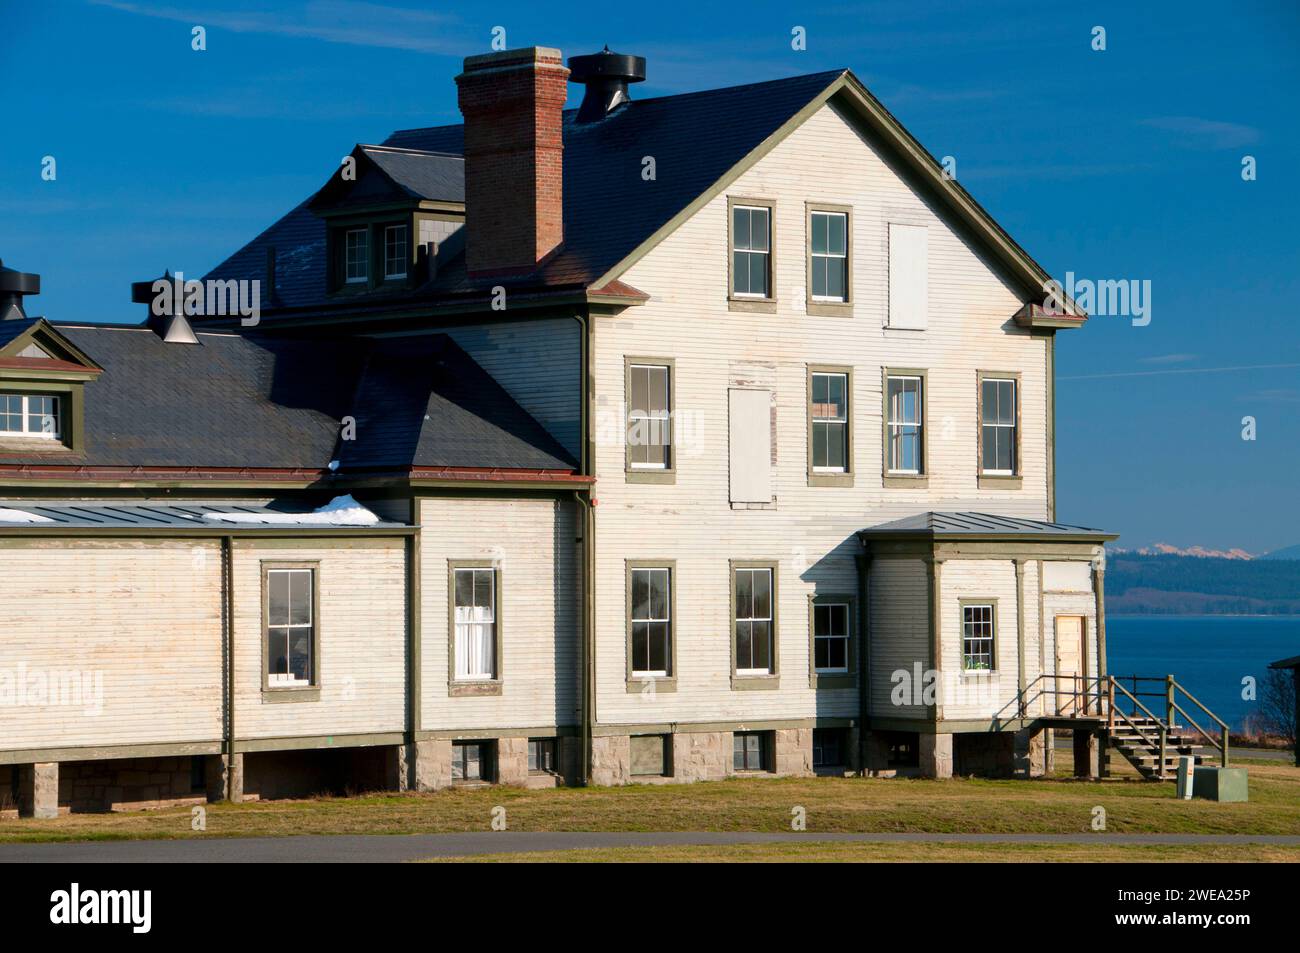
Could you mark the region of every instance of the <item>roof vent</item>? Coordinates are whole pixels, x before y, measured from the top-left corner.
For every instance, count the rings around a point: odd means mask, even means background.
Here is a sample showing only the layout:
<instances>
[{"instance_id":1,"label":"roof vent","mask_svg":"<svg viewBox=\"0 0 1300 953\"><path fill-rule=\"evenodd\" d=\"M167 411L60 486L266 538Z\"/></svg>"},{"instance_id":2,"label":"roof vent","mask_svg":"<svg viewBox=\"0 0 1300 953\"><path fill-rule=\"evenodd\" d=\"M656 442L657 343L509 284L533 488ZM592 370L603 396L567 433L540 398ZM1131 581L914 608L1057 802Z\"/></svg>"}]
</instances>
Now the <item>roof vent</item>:
<instances>
[{"instance_id":1,"label":"roof vent","mask_svg":"<svg viewBox=\"0 0 1300 953\"><path fill-rule=\"evenodd\" d=\"M30 295L40 294L40 275L24 273L4 266L0 259L0 320L22 320L27 317L23 304L23 297Z\"/></svg>"},{"instance_id":2,"label":"roof vent","mask_svg":"<svg viewBox=\"0 0 1300 953\"><path fill-rule=\"evenodd\" d=\"M630 100L628 84L645 81L646 75L646 61L644 57L614 53L606 46L600 53L569 57L570 81L586 85L586 92L577 115L577 123L598 122Z\"/></svg>"},{"instance_id":3,"label":"roof vent","mask_svg":"<svg viewBox=\"0 0 1300 953\"><path fill-rule=\"evenodd\" d=\"M170 295L163 295L156 308L154 303L162 295L153 287L160 281L175 283L176 279L168 272L157 279L132 283L132 302L149 304L149 314L146 325L168 343L201 344L184 314L183 307L173 309L172 301L184 301L184 288L174 286Z\"/></svg>"}]
</instances>

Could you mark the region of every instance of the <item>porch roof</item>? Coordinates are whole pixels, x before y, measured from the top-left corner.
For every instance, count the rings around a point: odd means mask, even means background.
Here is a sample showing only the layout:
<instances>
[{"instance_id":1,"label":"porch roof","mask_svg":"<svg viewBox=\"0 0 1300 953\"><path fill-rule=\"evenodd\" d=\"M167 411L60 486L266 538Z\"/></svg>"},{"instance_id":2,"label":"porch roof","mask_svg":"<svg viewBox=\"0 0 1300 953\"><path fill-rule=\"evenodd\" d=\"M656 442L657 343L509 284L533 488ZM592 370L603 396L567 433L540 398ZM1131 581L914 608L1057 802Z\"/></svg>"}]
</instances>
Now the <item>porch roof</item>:
<instances>
[{"instance_id":1,"label":"porch roof","mask_svg":"<svg viewBox=\"0 0 1300 953\"><path fill-rule=\"evenodd\" d=\"M864 541L893 538L975 539L994 540L1061 540L1083 542L1103 542L1116 539L1118 535L1098 529L1060 523L976 512L947 512L927 511L860 530L857 535Z\"/></svg>"}]
</instances>

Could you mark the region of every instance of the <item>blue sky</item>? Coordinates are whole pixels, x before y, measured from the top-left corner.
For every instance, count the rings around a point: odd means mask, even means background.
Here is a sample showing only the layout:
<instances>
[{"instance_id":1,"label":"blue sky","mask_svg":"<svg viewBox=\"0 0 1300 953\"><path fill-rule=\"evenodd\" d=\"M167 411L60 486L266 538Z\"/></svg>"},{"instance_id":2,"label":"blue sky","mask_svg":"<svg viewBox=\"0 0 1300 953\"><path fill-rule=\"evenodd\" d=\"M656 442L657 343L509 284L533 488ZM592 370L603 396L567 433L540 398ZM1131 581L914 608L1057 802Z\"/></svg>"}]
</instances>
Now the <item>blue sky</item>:
<instances>
[{"instance_id":1,"label":"blue sky","mask_svg":"<svg viewBox=\"0 0 1300 953\"><path fill-rule=\"evenodd\" d=\"M354 143L379 141L392 129L459 121L453 80L465 55L487 50L494 26L505 26L509 46L556 45L567 54L610 48L647 56L649 79L633 95L667 94L843 67L851 68L936 156L955 155L960 181L1054 276L1151 281L1151 324L1103 316L1058 338L1058 514L1060 519L1118 530L1129 547L1159 541L1261 552L1300 542L1300 246L1294 173L1300 161L1300 3L1176 3L933 2L796 4L675 2L586 4L496 2L488 4L317 2L216 4L205 0L16 3L0 0L0 77L7 126L0 138L0 253L11 266L42 273L44 289L33 310L63 320L136 321L127 285L169 269L201 274L319 186ZM191 51L191 26L207 29L207 51ZM791 28L807 28L807 50L791 50ZM1257 181L1240 177L1244 155L1257 158ZM57 159L57 180L41 181L41 160ZM1257 440L1241 440L1243 416L1256 419ZM1090 49L1094 26L1106 28L1106 51Z\"/></svg>"}]
</instances>

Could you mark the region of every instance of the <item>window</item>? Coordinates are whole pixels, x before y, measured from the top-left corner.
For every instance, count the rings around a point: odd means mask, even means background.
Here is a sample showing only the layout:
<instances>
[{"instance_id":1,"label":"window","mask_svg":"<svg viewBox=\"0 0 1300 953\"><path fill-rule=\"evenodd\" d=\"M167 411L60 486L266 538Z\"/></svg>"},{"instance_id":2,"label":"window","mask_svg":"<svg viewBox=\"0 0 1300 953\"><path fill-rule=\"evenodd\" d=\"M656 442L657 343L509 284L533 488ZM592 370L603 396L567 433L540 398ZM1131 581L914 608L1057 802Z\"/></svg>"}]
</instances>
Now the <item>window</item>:
<instances>
[{"instance_id":1,"label":"window","mask_svg":"<svg viewBox=\"0 0 1300 953\"><path fill-rule=\"evenodd\" d=\"M368 266L369 260L368 231L364 228L348 230L345 235L345 283L363 283L368 280L369 270Z\"/></svg>"},{"instance_id":2,"label":"window","mask_svg":"<svg viewBox=\"0 0 1300 953\"><path fill-rule=\"evenodd\" d=\"M736 732L733 736L733 770L738 771L770 771L770 761L771 736L769 732Z\"/></svg>"},{"instance_id":3,"label":"window","mask_svg":"<svg viewBox=\"0 0 1300 953\"><path fill-rule=\"evenodd\" d=\"M737 297L770 298L771 211L769 207L741 205L733 205L732 210L732 294Z\"/></svg>"},{"instance_id":4,"label":"window","mask_svg":"<svg viewBox=\"0 0 1300 953\"><path fill-rule=\"evenodd\" d=\"M925 330L928 320L928 229L924 226L889 223L889 302L888 327L917 330Z\"/></svg>"},{"instance_id":5,"label":"window","mask_svg":"<svg viewBox=\"0 0 1300 953\"><path fill-rule=\"evenodd\" d=\"M921 376L888 376L887 381L887 438L888 448L887 469L890 474L918 475L924 472L922 433L923 411L923 382Z\"/></svg>"},{"instance_id":6,"label":"window","mask_svg":"<svg viewBox=\"0 0 1300 953\"><path fill-rule=\"evenodd\" d=\"M811 211L809 216L810 238L810 280L812 300L823 302L844 302L848 300L847 214L842 212Z\"/></svg>"},{"instance_id":7,"label":"window","mask_svg":"<svg viewBox=\"0 0 1300 953\"><path fill-rule=\"evenodd\" d=\"M493 568L454 568L455 678L463 680L491 680L496 678L497 648L497 571Z\"/></svg>"},{"instance_id":8,"label":"window","mask_svg":"<svg viewBox=\"0 0 1300 953\"><path fill-rule=\"evenodd\" d=\"M846 603L815 604L813 608L814 630L814 666L817 673L848 673L849 660L849 626L850 606Z\"/></svg>"},{"instance_id":9,"label":"window","mask_svg":"<svg viewBox=\"0 0 1300 953\"><path fill-rule=\"evenodd\" d=\"M848 375L844 373L823 373L813 372L811 378L812 468L815 473L847 473L849 469L848 460Z\"/></svg>"},{"instance_id":10,"label":"window","mask_svg":"<svg viewBox=\"0 0 1300 953\"><path fill-rule=\"evenodd\" d=\"M845 728L813 728L813 768L841 767L845 765L845 754L847 749Z\"/></svg>"},{"instance_id":11,"label":"window","mask_svg":"<svg viewBox=\"0 0 1300 953\"><path fill-rule=\"evenodd\" d=\"M542 738L540 739L530 739L528 743L528 767L530 775L556 774L556 738Z\"/></svg>"},{"instance_id":12,"label":"window","mask_svg":"<svg viewBox=\"0 0 1300 953\"><path fill-rule=\"evenodd\" d=\"M492 746L490 742L463 741L452 743L452 781L471 782L478 781L489 782L493 779Z\"/></svg>"},{"instance_id":13,"label":"window","mask_svg":"<svg viewBox=\"0 0 1300 953\"><path fill-rule=\"evenodd\" d=\"M266 570L267 614L267 685L271 688L288 688L307 687L314 684L314 649L315 635L314 570L307 568L274 568Z\"/></svg>"},{"instance_id":14,"label":"window","mask_svg":"<svg viewBox=\"0 0 1300 953\"><path fill-rule=\"evenodd\" d=\"M61 433L60 420L60 398L53 395L2 393L0 397L0 434L53 439L58 439Z\"/></svg>"},{"instance_id":15,"label":"window","mask_svg":"<svg viewBox=\"0 0 1300 953\"><path fill-rule=\"evenodd\" d=\"M972 603L962 605L962 671L992 671L994 667L994 647L995 623L994 606L990 603Z\"/></svg>"},{"instance_id":16,"label":"window","mask_svg":"<svg viewBox=\"0 0 1300 953\"><path fill-rule=\"evenodd\" d=\"M628 386L627 458L628 469L651 470L665 470L671 468L671 374L669 366L633 363L628 366L627 378Z\"/></svg>"},{"instance_id":17,"label":"window","mask_svg":"<svg viewBox=\"0 0 1300 953\"><path fill-rule=\"evenodd\" d=\"M408 233L406 224L387 226L384 231L385 243L385 258L384 275L385 279L405 278L407 274L408 260Z\"/></svg>"},{"instance_id":18,"label":"window","mask_svg":"<svg viewBox=\"0 0 1300 953\"><path fill-rule=\"evenodd\" d=\"M768 568L738 568L734 570L735 626L735 666L737 676L773 674L773 627L774 620L772 570Z\"/></svg>"},{"instance_id":19,"label":"window","mask_svg":"<svg viewBox=\"0 0 1300 953\"><path fill-rule=\"evenodd\" d=\"M1017 381L1013 379L986 377L981 379L981 440L982 472L987 475L1015 475L1017 465Z\"/></svg>"},{"instance_id":20,"label":"window","mask_svg":"<svg viewBox=\"0 0 1300 953\"><path fill-rule=\"evenodd\" d=\"M629 737L630 775L635 776L667 776L670 762L669 751L669 737L664 735L646 735Z\"/></svg>"},{"instance_id":21,"label":"window","mask_svg":"<svg viewBox=\"0 0 1300 953\"><path fill-rule=\"evenodd\" d=\"M671 570L666 568L634 568L630 570L631 674L635 677L664 677L669 676L670 642L672 637L671 600Z\"/></svg>"}]
</instances>

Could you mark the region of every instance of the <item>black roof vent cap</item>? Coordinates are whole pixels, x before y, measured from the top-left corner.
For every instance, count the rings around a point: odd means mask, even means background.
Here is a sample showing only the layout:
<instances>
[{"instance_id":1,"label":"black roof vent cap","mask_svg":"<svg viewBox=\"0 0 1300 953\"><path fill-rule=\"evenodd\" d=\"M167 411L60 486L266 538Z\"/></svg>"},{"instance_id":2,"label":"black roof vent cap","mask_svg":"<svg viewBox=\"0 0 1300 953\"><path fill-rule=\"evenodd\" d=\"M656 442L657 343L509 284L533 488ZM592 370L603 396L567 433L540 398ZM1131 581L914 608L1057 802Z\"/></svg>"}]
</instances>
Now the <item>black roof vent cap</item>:
<instances>
[{"instance_id":1,"label":"black roof vent cap","mask_svg":"<svg viewBox=\"0 0 1300 953\"><path fill-rule=\"evenodd\" d=\"M175 343L200 345L201 343L184 314L184 308L172 308L174 301L183 300L183 289L174 288L166 303L156 308L154 303L159 293L153 289L159 280L174 284L175 279L169 270L157 279L132 283L132 302L149 304L149 315L145 324L167 343Z\"/></svg>"},{"instance_id":2,"label":"black roof vent cap","mask_svg":"<svg viewBox=\"0 0 1300 953\"><path fill-rule=\"evenodd\" d=\"M569 57L570 81L586 85L586 91L576 118L579 123L598 122L630 100L628 84L645 81L646 75L646 61L644 57L614 53L606 45L602 52Z\"/></svg>"},{"instance_id":3,"label":"black roof vent cap","mask_svg":"<svg viewBox=\"0 0 1300 953\"><path fill-rule=\"evenodd\" d=\"M22 320L27 317L23 304L23 297L30 295L40 294L40 275L25 273L4 266L0 259L0 320Z\"/></svg>"}]
</instances>

